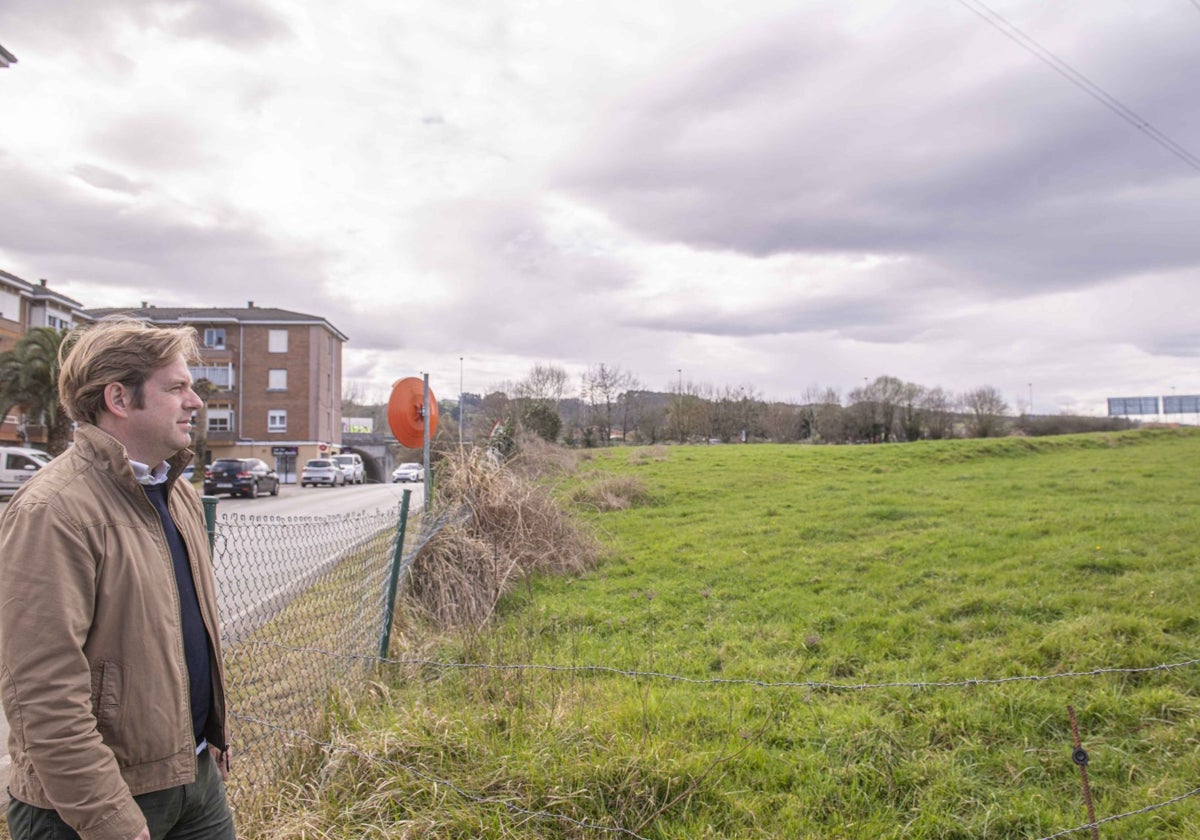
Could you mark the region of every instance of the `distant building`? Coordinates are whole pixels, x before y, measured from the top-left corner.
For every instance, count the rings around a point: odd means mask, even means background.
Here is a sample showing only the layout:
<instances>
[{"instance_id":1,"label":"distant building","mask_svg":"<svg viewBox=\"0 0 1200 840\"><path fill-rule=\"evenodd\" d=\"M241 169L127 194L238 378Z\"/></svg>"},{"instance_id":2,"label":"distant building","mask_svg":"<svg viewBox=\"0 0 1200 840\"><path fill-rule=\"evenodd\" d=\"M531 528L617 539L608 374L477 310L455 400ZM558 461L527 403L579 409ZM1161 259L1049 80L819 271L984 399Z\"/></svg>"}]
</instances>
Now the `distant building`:
<instances>
[{"instance_id":1,"label":"distant building","mask_svg":"<svg viewBox=\"0 0 1200 840\"><path fill-rule=\"evenodd\" d=\"M56 329L69 329L86 320L80 303L49 288L45 279L36 284L24 280L6 271L0 270L0 352L9 351L28 330L37 327L48 327ZM17 406L0 419L0 444L38 445L46 443L45 428L39 424L40 418L27 418L22 407Z\"/></svg>"}]
</instances>

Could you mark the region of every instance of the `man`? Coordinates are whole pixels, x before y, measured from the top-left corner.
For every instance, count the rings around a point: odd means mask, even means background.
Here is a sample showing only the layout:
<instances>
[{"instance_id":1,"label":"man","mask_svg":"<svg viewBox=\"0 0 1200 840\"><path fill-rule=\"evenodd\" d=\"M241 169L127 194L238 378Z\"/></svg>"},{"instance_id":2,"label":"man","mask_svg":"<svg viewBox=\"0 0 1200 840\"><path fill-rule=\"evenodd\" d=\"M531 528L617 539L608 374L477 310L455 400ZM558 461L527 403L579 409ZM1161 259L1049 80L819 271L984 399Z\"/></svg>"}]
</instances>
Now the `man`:
<instances>
[{"instance_id":1,"label":"man","mask_svg":"<svg viewBox=\"0 0 1200 840\"><path fill-rule=\"evenodd\" d=\"M83 838L87 840L224 840L235 836L223 782L228 766L225 696L215 586L201 502L193 487L177 479L188 461L192 412L201 407L186 364L197 357L196 336L191 328L160 329L132 320L115 320L77 331L65 341L59 383L60 402L78 425L73 446L25 483L0 518L0 692L11 730L9 827L13 838Z\"/></svg>"}]
</instances>

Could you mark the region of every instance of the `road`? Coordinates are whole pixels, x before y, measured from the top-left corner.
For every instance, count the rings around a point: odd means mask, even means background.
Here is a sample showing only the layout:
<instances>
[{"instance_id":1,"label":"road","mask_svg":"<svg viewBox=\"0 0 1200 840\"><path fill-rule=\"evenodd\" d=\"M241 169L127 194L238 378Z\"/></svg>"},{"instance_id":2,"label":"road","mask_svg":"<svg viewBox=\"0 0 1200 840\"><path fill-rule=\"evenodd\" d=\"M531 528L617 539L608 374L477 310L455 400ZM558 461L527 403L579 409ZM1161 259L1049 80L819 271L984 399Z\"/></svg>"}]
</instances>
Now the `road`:
<instances>
[{"instance_id":1,"label":"road","mask_svg":"<svg viewBox=\"0 0 1200 840\"><path fill-rule=\"evenodd\" d=\"M230 499L222 496L218 504L218 540L214 546L215 568L225 640L234 642L270 618L277 610L310 585L327 564L355 545L358 540L373 536L351 520L352 515L367 512L385 511L384 527L395 529L396 511L406 485L394 484L369 484L342 488L282 486L278 497L259 496L255 499ZM423 498L423 485L411 484L410 512L415 515ZM286 523L274 521L276 517L290 517Z\"/></svg>"},{"instance_id":2,"label":"road","mask_svg":"<svg viewBox=\"0 0 1200 840\"><path fill-rule=\"evenodd\" d=\"M296 517L345 516L362 511L393 509L399 505L404 489L411 489L410 510L414 513L419 510L424 498L424 487L420 484L368 484L339 488L302 488L295 485L282 485L278 497L262 496L255 499L234 499L220 496L217 509L218 521L225 515L264 517ZM275 577L288 580L289 585L267 588L250 586L245 571L253 565L246 562L242 548L231 543L219 551L216 567L222 621L228 626L230 622L245 628L253 625L255 615L278 599L287 597L312 569L297 567L278 571ZM8 723L0 709L0 805L7 803L7 782L10 759L8 753ZM346 546L337 543L335 532L328 548L330 556ZM310 565L320 563L321 555L310 553L304 555ZM7 499L0 499L0 513L7 504Z\"/></svg>"}]
</instances>

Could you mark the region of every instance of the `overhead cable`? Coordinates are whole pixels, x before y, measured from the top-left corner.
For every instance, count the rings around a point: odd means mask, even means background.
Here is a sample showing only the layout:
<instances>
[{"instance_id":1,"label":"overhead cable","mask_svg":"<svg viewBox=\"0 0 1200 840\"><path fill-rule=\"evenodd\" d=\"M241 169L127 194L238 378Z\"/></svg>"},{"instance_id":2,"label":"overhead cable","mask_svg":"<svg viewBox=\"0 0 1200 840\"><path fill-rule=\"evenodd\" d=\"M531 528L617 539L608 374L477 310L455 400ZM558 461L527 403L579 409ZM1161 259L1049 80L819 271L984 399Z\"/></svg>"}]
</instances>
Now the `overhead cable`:
<instances>
[{"instance_id":1,"label":"overhead cable","mask_svg":"<svg viewBox=\"0 0 1200 840\"><path fill-rule=\"evenodd\" d=\"M1200 172L1200 158L1173 140L1082 74L1077 71L1003 17L988 7L980 0L957 0L963 5L1006 36L1041 60L1065 78L1194 169ZM1192 0L1199 4L1200 0Z\"/></svg>"}]
</instances>

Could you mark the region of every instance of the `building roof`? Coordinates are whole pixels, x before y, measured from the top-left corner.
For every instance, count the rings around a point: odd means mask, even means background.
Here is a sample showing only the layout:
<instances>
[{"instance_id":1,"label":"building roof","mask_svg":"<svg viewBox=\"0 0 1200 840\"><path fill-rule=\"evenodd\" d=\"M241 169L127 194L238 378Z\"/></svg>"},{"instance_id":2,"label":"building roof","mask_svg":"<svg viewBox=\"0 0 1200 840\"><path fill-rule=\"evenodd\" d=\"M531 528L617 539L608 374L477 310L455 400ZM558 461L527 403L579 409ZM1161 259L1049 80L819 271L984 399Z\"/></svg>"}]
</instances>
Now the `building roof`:
<instances>
[{"instance_id":1,"label":"building roof","mask_svg":"<svg viewBox=\"0 0 1200 840\"><path fill-rule=\"evenodd\" d=\"M274 324L306 324L323 326L344 342L348 337L322 317L277 308L250 306L242 308L202 307L163 307L151 306L84 309L82 314L93 320L114 316L124 316L152 322L159 325L193 323L221 323L265 325Z\"/></svg>"},{"instance_id":2,"label":"building roof","mask_svg":"<svg viewBox=\"0 0 1200 840\"><path fill-rule=\"evenodd\" d=\"M77 312L82 312L83 304L48 287L45 279L40 280L37 284L26 281L19 277L4 270L0 270L0 284L15 288L19 294L23 294L34 300L55 302Z\"/></svg>"}]
</instances>

